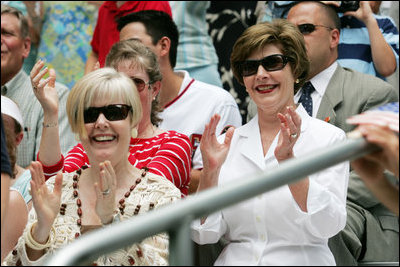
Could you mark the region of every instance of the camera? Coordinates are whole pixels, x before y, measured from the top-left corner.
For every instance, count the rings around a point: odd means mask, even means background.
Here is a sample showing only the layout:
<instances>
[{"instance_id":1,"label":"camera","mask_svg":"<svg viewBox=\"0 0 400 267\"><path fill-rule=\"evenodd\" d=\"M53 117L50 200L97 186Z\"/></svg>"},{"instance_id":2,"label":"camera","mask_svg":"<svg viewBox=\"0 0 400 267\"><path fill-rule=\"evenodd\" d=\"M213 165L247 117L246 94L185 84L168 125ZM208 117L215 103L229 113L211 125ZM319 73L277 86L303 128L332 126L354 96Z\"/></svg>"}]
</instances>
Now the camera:
<instances>
[{"instance_id":1,"label":"camera","mask_svg":"<svg viewBox=\"0 0 400 267\"><path fill-rule=\"evenodd\" d=\"M344 13L348 11L356 11L359 7L359 1L341 1L340 5L339 7L335 7L336 12L340 13Z\"/></svg>"}]
</instances>

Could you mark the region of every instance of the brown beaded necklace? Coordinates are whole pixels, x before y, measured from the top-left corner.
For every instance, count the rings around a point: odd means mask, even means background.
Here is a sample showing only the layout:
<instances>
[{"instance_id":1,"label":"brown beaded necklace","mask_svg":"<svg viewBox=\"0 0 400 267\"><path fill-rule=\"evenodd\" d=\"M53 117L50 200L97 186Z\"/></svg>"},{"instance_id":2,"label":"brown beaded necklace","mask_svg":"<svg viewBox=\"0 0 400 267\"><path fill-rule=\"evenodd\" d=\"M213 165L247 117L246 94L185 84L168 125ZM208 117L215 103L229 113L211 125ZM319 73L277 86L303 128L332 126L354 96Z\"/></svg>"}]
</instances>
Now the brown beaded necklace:
<instances>
[{"instance_id":1,"label":"brown beaded necklace","mask_svg":"<svg viewBox=\"0 0 400 267\"><path fill-rule=\"evenodd\" d=\"M75 238L77 238L81 235L82 227L82 208L81 210L82 203L79 197L78 184L79 178L83 170L87 169L88 167L86 164L76 171L76 172L73 176L73 196L76 200L76 204L78 208L77 213L79 217L77 221L77 225L79 226L80 232L75 232ZM135 188L141 181L141 178L144 178L147 174L148 168L143 166L142 170L141 177L137 178L134 185L132 185L129 189L124 195L124 197L119 200L119 211L121 215L124 215L125 203L125 199L129 197L131 193ZM60 214L65 215L67 204L62 203L60 209ZM141 207L139 203L134 210L134 215L138 214ZM150 203L149 209L154 209L154 203Z\"/></svg>"}]
</instances>

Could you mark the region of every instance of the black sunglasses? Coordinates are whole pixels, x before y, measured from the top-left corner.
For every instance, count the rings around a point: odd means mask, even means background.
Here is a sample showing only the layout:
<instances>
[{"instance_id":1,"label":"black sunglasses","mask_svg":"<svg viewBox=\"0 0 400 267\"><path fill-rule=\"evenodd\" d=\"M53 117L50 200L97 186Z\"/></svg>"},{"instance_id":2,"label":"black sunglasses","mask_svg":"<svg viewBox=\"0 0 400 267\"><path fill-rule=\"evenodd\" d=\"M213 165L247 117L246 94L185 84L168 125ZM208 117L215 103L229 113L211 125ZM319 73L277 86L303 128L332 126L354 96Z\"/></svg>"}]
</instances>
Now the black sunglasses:
<instances>
[{"instance_id":1,"label":"black sunglasses","mask_svg":"<svg viewBox=\"0 0 400 267\"><path fill-rule=\"evenodd\" d=\"M246 60L238 63L237 65L239 72L241 76L250 76L256 74L258 70L259 65L261 64L266 71L275 71L282 70L289 61L290 59L289 57L279 54L275 54L268 56L260 60Z\"/></svg>"},{"instance_id":2,"label":"black sunglasses","mask_svg":"<svg viewBox=\"0 0 400 267\"><path fill-rule=\"evenodd\" d=\"M333 30L333 28L322 25L315 25L310 23L307 23L298 25L297 26L300 32L304 35L310 34L311 33L315 31L316 27L323 27L328 29Z\"/></svg>"},{"instance_id":3,"label":"black sunglasses","mask_svg":"<svg viewBox=\"0 0 400 267\"><path fill-rule=\"evenodd\" d=\"M113 104L115 105L111 105L100 107L91 107L87 108L84 112L84 122L87 123L92 123L96 122L101 112L104 116L105 116L107 120L112 121L114 121L123 120L127 118L128 114L132 109L132 107L127 105L121 104Z\"/></svg>"},{"instance_id":4,"label":"black sunglasses","mask_svg":"<svg viewBox=\"0 0 400 267\"><path fill-rule=\"evenodd\" d=\"M131 77L132 80L135 84L139 92L143 91L144 90L146 85L151 83L150 81L146 83L145 81L140 78L133 77L132 79Z\"/></svg>"}]
</instances>

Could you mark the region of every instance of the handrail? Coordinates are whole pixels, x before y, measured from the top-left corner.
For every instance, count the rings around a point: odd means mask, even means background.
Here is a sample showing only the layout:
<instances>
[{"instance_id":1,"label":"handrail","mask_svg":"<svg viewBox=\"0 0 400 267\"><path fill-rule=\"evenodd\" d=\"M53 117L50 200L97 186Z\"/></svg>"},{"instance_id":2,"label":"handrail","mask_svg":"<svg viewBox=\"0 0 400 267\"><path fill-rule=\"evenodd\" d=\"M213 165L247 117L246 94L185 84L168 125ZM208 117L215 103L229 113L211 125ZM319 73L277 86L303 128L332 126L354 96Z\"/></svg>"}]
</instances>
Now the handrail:
<instances>
[{"instance_id":1,"label":"handrail","mask_svg":"<svg viewBox=\"0 0 400 267\"><path fill-rule=\"evenodd\" d=\"M399 262L378 262L372 261L374 262L360 262L359 261L358 266L399 266Z\"/></svg>"},{"instance_id":2,"label":"handrail","mask_svg":"<svg viewBox=\"0 0 400 267\"><path fill-rule=\"evenodd\" d=\"M189 224L191 220L209 214L283 185L297 181L308 175L345 161L349 161L377 150L376 146L365 141L362 137L352 139L348 139L323 150L313 152L300 158L288 160L281 164L279 168L263 173L255 174L254 178L239 179L234 183L221 187L215 187L187 197L183 200L136 217L126 220L114 225L94 231L80 237L75 241L56 252L47 263L48 266L72 266L80 264L87 264L95 260L101 255L112 252L118 249L140 241L149 236L166 231L174 236L170 240L170 265L192 265ZM177 253L176 249L182 250Z\"/></svg>"}]
</instances>

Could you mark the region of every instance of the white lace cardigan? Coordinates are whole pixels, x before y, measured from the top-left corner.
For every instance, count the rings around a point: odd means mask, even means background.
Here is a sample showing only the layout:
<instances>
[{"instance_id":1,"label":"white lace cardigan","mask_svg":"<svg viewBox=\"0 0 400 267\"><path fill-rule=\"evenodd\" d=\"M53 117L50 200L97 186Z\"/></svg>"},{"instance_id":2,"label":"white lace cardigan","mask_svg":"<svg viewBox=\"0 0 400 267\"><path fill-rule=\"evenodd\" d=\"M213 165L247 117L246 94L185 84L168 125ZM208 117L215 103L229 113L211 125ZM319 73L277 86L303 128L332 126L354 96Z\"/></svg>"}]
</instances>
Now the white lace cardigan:
<instances>
[{"instance_id":1,"label":"white lace cardigan","mask_svg":"<svg viewBox=\"0 0 400 267\"><path fill-rule=\"evenodd\" d=\"M53 224L55 231L55 237L50 246L42 257L35 261L30 261L26 253L24 234L20 237L16 246L6 257L2 265L37 265L42 266L53 254L57 250L75 240L75 233L80 233L80 228L77 224L78 219L76 199L73 195L73 175L76 173L68 173L63 175L63 186L61 203L67 204L65 215L58 214ZM148 173L146 175L125 200L125 204L124 215L121 215L121 220L127 219L147 212L154 205L153 209L180 200L181 194L179 190L168 180L155 174ZM133 245L99 257L94 263L98 265L110 266L123 265L168 265L168 236L165 232L144 239L141 243L132 244ZM24 231L30 230L33 223L38 219L35 210L32 208L29 214L28 222ZM51 191L54 186L55 175L46 182ZM138 214L134 214L137 205L141 205L140 209ZM132 184L134 184L137 177L135 177Z\"/></svg>"}]
</instances>

